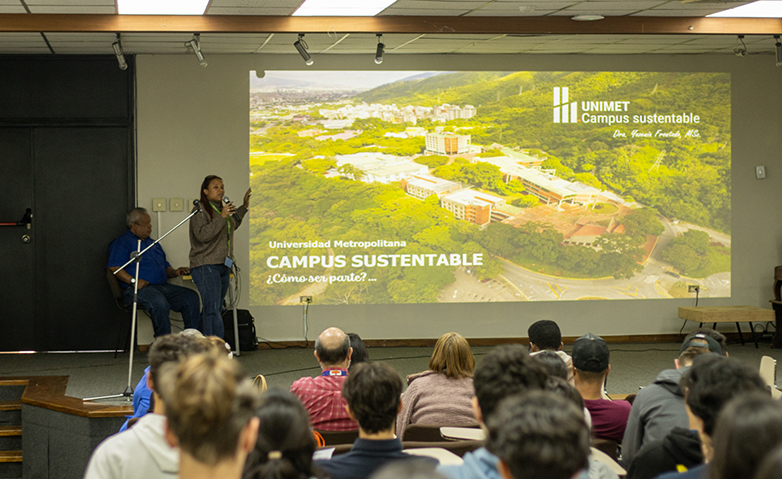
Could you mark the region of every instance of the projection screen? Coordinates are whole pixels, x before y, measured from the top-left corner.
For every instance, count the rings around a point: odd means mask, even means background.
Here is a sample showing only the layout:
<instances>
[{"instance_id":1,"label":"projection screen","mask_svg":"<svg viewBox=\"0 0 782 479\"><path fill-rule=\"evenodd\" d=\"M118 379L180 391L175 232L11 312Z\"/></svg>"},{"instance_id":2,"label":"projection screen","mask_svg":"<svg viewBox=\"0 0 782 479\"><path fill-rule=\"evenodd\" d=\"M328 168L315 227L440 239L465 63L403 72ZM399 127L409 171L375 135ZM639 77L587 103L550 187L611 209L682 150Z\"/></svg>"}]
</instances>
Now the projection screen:
<instances>
[{"instance_id":1,"label":"projection screen","mask_svg":"<svg viewBox=\"0 0 782 479\"><path fill-rule=\"evenodd\" d=\"M259 75L250 71L249 181L254 193L250 214L250 301L252 305L291 305L308 296L317 304L348 304L645 299L688 297L688 286L699 285L701 297L730 297L731 149L730 73L622 72L267 71Z\"/></svg>"}]
</instances>

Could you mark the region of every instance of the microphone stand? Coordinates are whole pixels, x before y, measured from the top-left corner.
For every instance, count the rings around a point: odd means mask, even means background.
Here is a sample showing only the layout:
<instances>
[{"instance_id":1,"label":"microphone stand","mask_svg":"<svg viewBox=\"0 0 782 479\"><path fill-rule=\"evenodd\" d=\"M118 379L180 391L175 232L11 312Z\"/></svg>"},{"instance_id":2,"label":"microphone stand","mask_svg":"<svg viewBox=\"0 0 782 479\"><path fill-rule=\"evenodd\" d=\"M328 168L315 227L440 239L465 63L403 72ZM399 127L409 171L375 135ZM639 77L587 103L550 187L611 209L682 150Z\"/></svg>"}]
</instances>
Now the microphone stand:
<instances>
[{"instance_id":1,"label":"microphone stand","mask_svg":"<svg viewBox=\"0 0 782 479\"><path fill-rule=\"evenodd\" d=\"M129 401L131 401L134 393L134 389L132 385L132 376L136 325L137 321L138 295L139 265L143 254L158 243L200 211L200 202L195 199L193 203L196 208L188 216L143 250L141 250L141 244L142 240L138 239L137 250L131 254L131 259L112 273L115 275L134 262L136 263L135 273L134 292L132 306L132 319L131 328L130 349L127 386L123 393L96 397L83 398L83 401L90 401L125 397Z\"/></svg>"}]
</instances>

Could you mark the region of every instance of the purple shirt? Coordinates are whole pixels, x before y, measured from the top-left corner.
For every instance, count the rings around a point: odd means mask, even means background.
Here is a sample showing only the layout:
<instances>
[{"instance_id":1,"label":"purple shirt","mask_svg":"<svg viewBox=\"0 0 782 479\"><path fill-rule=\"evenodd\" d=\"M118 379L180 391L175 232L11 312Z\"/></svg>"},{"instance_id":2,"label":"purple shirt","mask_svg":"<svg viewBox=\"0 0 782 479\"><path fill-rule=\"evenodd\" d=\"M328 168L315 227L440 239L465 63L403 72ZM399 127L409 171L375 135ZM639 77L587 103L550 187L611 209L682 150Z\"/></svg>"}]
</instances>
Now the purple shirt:
<instances>
[{"instance_id":1,"label":"purple shirt","mask_svg":"<svg viewBox=\"0 0 782 479\"><path fill-rule=\"evenodd\" d=\"M632 405L628 401L622 400L611 401L604 399L596 400L584 400L585 405L591 415L592 427L595 437L602 439L611 439L621 443L623 438Z\"/></svg>"}]
</instances>

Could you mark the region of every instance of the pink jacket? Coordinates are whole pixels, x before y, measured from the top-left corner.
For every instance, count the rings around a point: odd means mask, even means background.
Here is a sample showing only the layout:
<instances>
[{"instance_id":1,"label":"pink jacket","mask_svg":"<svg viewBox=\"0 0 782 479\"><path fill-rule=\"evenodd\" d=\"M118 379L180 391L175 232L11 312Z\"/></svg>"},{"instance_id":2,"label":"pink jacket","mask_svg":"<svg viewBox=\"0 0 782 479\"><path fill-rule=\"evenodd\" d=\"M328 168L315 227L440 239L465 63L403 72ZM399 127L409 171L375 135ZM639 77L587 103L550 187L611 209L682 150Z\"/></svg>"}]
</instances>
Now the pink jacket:
<instances>
[{"instance_id":1,"label":"pink jacket","mask_svg":"<svg viewBox=\"0 0 782 479\"><path fill-rule=\"evenodd\" d=\"M408 376L408 387L403 396L403 408L397 418L396 429L397 438L402 439L406 428L409 424L454 425L472 424L476 423L471 404L471 399L474 395L474 391L472 378L448 379L444 373L429 370Z\"/></svg>"}]
</instances>

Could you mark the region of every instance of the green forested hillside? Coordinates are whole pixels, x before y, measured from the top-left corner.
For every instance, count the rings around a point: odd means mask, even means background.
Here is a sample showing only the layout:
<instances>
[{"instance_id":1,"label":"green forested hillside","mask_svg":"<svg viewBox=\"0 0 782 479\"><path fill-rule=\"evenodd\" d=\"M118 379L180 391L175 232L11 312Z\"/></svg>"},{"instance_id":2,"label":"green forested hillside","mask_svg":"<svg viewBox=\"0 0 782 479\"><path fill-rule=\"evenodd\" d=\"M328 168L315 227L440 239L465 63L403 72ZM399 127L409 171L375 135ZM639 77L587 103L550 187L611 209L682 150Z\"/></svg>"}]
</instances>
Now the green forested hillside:
<instances>
[{"instance_id":1,"label":"green forested hillside","mask_svg":"<svg viewBox=\"0 0 782 479\"><path fill-rule=\"evenodd\" d=\"M522 72L512 73L490 72L461 72L383 86L362 94L360 101L430 106L445 103L460 105L471 104L478 108L476 118L453 122L462 126L475 126L470 132L473 143L487 145L495 142L514 147L541 149L577 180L579 174L588 173L595 176L605 188L658 209L661 213L726 232L730 232L730 75L725 73L617 72ZM691 125L601 124L556 124L552 122L552 90L554 86L569 87L570 102L597 101L630 101L627 116L639 115L693 113L700 117L700 123ZM636 129L642 132L679 131L682 138L633 138L630 133ZM689 130L697 130L697 137L684 137ZM623 132L626 137L614 137L615 130ZM652 168L659 157L660 164Z\"/></svg>"}]
</instances>

